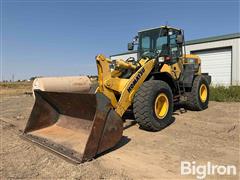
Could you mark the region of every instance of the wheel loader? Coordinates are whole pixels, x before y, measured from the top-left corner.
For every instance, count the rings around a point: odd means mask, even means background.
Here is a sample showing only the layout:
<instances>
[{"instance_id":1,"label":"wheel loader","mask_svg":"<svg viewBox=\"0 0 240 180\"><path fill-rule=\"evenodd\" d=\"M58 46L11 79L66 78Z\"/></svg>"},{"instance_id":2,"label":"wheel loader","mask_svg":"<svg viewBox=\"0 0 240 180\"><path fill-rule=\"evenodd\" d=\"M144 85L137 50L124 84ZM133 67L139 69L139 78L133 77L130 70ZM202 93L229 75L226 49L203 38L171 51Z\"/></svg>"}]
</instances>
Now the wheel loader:
<instances>
[{"instance_id":1,"label":"wheel loader","mask_svg":"<svg viewBox=\"0 0 240 180\"><path fill-rule=\"evenodd\" d=\"M150 131L158 131L171 124L174 104L181 102L189 109L200 111L208 108L209 94L209 85L212 77L205 73L201 73L201 59L196 55L190 54L186 54L185 47L184 34L183 30L167 26L162 26L157 28L140 31L131 43L127 44L130 52L136 45L138 52L138 59L133 58L112 60L99 53L96 57L96 62L98 73L98 86L95 93L83 92L63 92L64 88L60 91L54 88L54 81L51 82L51 90L38 88L34 89L35 101L32 111L22 136L26 139L43 147L76 163L81 163L90 160L104 152L114 147L121 139L123 131L123 115L128 111L133 112L135 119L141 128Z\"/></svg>"}]
</instances>

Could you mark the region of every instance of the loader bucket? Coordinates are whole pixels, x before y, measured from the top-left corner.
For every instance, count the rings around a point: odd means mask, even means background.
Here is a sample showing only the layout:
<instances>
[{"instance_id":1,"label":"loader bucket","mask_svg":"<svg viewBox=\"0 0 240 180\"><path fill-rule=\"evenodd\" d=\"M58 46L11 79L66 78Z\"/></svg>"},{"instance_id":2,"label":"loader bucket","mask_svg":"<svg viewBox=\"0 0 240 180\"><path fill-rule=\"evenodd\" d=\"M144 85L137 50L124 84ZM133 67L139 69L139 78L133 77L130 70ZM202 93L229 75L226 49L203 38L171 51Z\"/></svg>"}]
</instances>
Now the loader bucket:
<instances>
[{"instance_id":1,"label":"loader bucket","mask_svg":"<svg viewBox=\"0 0 240 180\"><path fill-rule=\"evenodd\" d=\"M123 123L121 118L113 109L110 100L104 95L100 93L92 94L75 93L55 92L51 92L35 90L35 103L25 129L22 136L26 139L50 150L76 163L81 163L90 159L116 145L122 136L123 128Z\"/></svg>"}]
</instances>

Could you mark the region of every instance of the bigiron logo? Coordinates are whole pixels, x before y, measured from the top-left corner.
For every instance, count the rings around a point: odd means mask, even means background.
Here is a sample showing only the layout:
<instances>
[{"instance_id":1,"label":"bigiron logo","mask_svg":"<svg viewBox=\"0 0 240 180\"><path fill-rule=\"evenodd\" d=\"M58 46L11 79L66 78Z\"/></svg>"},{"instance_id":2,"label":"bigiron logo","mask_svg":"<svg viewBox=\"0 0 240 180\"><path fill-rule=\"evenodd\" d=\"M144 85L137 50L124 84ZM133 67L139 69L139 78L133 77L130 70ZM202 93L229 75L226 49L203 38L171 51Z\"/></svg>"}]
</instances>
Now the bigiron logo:
<instances>
[{"instance_id":1,"label":"bigiron logo","mask_svg":"<svg viewBox=\"0 0 240 180\"><path fill-rule=\"evenodd\" d=\"M131 91L139 80L142 76L145 71L144 67L138 74L135 79L134 79L132 83L128 88L129 89L127 89L130 94Z\"/></svg>"},{"instance_id":2,"label":"bigiron logo","mask_svg":"<svg viewBox=\"0 0 240 180\"><path fill-rule=\"evenodd\" d=\"M212 175L216 175L221 176L219 175L230 176L236 176L237 174L237 167L234 165L225 165L227 164L217 165L210 162L207 162L207 164L198 164L194 161L191 162L187 161L181 161L181 175L195 175L196 177L196 179L204 179L208 176Z\"/></svg>"}]
</instances>

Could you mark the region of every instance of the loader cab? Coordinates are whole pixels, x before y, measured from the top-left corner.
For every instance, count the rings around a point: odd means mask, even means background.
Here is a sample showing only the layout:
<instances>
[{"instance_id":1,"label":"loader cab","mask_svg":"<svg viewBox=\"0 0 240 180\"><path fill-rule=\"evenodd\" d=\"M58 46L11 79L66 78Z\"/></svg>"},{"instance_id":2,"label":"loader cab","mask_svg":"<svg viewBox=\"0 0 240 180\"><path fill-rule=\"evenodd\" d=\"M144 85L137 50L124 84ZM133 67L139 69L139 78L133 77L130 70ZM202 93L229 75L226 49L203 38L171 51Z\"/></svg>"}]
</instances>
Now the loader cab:
<instances>
[{"instance_id":1,"label":"loader cab","mask_svg":"<svg viewBox=\"0 0 240 180\"><path fill-rule=\"evenodd\" d=\"M159 28L149 29L138 32L138 55L139 59L146 57L153 58L158 58L160 59L166 63L175 63L183 54L183 47L182 49L184 42L183 31L181 30L166 26L163 26Z\"/></svg>"}]
</instances>

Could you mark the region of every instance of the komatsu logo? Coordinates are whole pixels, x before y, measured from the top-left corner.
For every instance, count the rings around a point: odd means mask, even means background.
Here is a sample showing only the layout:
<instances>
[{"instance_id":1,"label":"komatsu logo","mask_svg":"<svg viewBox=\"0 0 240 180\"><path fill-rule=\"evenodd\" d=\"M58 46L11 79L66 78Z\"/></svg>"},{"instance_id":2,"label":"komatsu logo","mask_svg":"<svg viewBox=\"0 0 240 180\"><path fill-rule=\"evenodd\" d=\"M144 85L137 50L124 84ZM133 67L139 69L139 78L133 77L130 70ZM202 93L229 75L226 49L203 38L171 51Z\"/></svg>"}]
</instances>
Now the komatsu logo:
<instances>
[{"instance_id":1,"label":"komatsu logo","mask_svg":"<svg viewBox=\"0 0 240 180\"><path fill-rule=\"evenodd\" d=\"M129 89L127 89L130 94L131 91L139 80L142 76L145 71L144 67L138 74L135 79L134 79L132 83L128 88Z\"/></svg>"}]
</instances>

